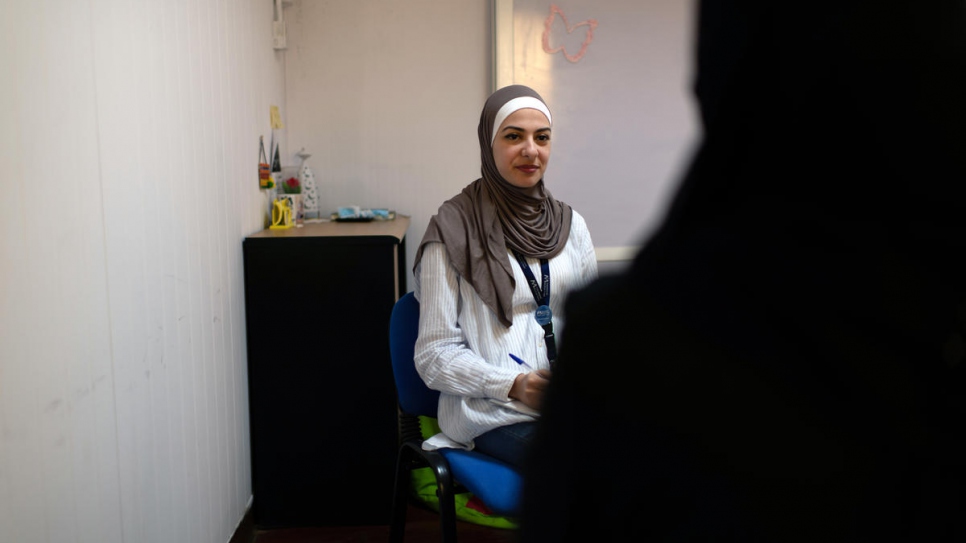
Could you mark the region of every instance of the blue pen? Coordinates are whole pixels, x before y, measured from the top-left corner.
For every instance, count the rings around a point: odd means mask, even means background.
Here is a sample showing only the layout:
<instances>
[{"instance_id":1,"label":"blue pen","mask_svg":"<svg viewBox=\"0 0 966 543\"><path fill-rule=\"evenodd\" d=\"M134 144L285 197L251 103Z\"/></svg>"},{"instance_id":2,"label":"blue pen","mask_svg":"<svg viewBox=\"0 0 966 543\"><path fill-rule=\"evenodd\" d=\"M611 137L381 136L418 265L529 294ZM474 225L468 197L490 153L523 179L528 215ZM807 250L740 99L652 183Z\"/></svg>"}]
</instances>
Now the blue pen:
<instances>
[{"instance_id":1,"label":"blue pen","mask_svg":"<svg viewBox=\"0 0 966 543\"><path fill-rule=\"evenodd\" d=\"M532 367L526 362L510 352L509 357L515 361L519 364L526 367L532 371L534 371Z\"/></svg>"}]
</instances>

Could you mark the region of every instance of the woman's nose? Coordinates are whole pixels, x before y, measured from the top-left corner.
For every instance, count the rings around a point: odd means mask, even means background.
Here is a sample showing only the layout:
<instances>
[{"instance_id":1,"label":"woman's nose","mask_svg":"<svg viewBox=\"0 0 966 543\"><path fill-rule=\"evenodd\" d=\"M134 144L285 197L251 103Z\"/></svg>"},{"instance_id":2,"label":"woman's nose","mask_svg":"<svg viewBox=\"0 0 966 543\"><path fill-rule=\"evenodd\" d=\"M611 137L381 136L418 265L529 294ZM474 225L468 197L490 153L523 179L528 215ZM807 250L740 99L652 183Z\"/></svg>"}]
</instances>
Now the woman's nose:
<instances>
[{"instance_id":1,"label":"woman's nose","mask_svg":"<svg viewBox=\"0 0 966 543\"><path fill-rule=\"evenodd\" d=\"M536 147L535 142L531 139L527 139L524 144L522 152L523 156L528 157L533 157L536 151Z\"/></svg>"}]
</instances>

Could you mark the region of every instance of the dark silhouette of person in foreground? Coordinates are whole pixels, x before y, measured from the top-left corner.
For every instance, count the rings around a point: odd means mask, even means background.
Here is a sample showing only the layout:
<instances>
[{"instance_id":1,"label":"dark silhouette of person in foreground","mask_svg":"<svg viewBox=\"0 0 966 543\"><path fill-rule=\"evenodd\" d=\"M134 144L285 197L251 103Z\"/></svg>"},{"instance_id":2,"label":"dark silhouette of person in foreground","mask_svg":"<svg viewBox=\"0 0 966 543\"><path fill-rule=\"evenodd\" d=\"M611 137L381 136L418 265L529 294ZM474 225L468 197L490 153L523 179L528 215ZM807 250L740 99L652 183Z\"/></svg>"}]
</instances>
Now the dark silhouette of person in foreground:
<instances>
[{"instance_id":1,"label":"dark silhouette of person in foreground","mask_svg":"<svg viewBox=\"0 0 966 543\"><path fill-rule=\"evenodd\" d=\"M558 362L525 473L521 541L623 541L966 541L966 464L962 315L966 271L966 3L959 1L821 1L812 3L717 1L698 2L695 93L702 121L702 139L663 222L626 272L605 276L569 296Z\"/></svg>"}]
</instances>

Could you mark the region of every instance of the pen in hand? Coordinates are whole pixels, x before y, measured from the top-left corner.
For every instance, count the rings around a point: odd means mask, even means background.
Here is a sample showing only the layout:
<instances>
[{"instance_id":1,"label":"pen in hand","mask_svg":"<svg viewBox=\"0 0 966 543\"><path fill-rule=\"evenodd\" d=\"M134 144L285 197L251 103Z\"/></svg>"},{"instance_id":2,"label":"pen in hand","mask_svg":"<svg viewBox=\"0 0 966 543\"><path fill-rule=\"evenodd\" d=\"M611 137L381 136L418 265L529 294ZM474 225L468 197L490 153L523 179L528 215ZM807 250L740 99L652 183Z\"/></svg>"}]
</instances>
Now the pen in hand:
<instances>
[{"instance_id":1,"label":"pen in hand","mask_svg":"<svg viewBox=\"0 0 966 543\"><path fill-rule=\"evenodd\" d=\"M519 364L527 368L531 371L535 370L526 362L510 352L509 357L515 361Z\"/></svg>"}]
</instances>

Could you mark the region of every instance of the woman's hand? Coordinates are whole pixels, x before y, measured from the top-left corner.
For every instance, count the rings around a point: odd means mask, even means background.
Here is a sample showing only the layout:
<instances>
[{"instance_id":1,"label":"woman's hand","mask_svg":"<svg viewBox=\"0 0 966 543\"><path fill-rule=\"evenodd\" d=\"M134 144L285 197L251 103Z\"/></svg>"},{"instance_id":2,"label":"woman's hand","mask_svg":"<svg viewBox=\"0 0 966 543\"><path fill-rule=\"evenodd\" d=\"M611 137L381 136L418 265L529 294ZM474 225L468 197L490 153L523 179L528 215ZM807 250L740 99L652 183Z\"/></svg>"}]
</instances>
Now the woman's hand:
<instances>
[{"instance_id":1,"label":"woman's hand","mask_svg":"<svg viewBox=\"0 0 966 543\"><path fill-rule=\"evenodd\" d=\"M536 371L518 375L514 382L509 393L509 398L521 401L525 405L534 409L539 410L541 407L545 391L549 383L550 373L548 370L541 369Z\"/></svg>"}]
</instances>

